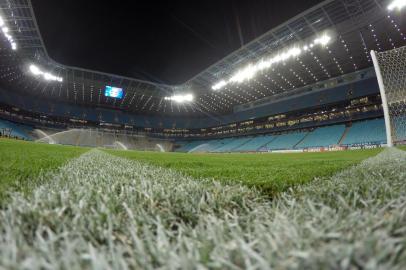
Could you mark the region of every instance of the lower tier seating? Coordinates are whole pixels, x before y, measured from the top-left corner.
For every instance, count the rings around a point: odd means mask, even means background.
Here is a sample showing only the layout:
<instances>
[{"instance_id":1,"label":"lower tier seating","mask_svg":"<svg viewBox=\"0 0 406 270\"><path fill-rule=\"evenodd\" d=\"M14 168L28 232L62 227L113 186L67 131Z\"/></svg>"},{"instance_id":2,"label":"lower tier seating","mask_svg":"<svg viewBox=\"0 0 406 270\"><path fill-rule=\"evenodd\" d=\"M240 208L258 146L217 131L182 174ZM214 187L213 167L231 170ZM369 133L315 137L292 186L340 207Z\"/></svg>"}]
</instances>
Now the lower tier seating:
<instances>
[{"instance_id":1,"label":"lower tier seating","mask_svg":"<svg viewBox=\"0 0 406 270\"><path fill-rule=\"evenodd\" d=\"M344 124L342 125L336 125L318 128L311 132L309 132L307 136L298 144L297 144L295 148L302 149L300 148L321 147L328 146L337 145L343 135L346 128Z\"/></svg>"},{"instance_id":2,"label":"lower tier seating","mask_svg":"<svg viewBox=\"0 0 406 270\"><path fill-rule=\"evenodd\" d=\"M32 136L30 134L32 133L33 129L34 128L24 125L17 124L9 121L4 120L0 120L0 129L1 135L5 135L13 137L16 137L20 139L28 140L32 140ZM9 134L9 131L11 131L11 134Z\"/></svg>"},{"instance_id":3,"label":"lower tier seating","mask_svg":"<svg viewBox=\"0 0 406 270\"><path fill-rule=\"evenodd\" d=\"M277 134L276 138L264 147L264 150L280 150L293 149L296 144L297 144L306 136L307 132L292 132L294 133L290 133L278 135Z\"/></svg>"},{"instance_id":4,"label":"lower tier seating","mask_svg":"<svg viewBox=\"0 0 406 270\"><path fill-rule=\"evenodd\" d=\"M261 136L249 137L249 140L244 144L234 149L234 151L239 152L247 152L256 151L274 139L275 138L271 135L263 135Z\"/></svg>"},{"instance_id":5,"label":"lower tier seating","mask_svg":"<svg viewBox=\"0 0 406 270\"><path fill-rule=\"evenodd\" d=\"M402 115L396 117L393 124L394 125L393 130L394 130L394 134L393 135L396 141L406 141L406 115Z\"/></svg>"},{"instance_id":6,"label":"lower tier seating","mask_svg":"<svg viewBox=\"0 0 406 270\"><path fill-rule=\"evenodd\" d=\"M357 122L353 123L349 129L342 142L343 145L350 145L367 144L382 143L386 143L386 135L384 119L380 118L382 119L377 119Z\"/></svg>"},{"instance_id":7,"label":"lower tier seating","mask_svg":"<svg viewBox=\"0 0 406 270\"><path fill-rule=\"evenodd\" d=\"M326 147L340 145L378 144L386 143L386 137L384 121L381 117L380 119L367 120L353 123L352 125L347 126L343 124L322 127L316 128L311 131L297 131L283 134L273 135L261 135L222 139L193 141L185 144L176 151L183 152L243 152L266 151L313 148L318 147ZM402 138L406 139L406 132L403 124L399 124L396 131L398 138ZM405 123L406 117L403 119L398 118L399 123Z\"/></svg>"},{"instance_id":8,"label":"lower tier seating","mask_svg":"<svg viewBox=\"0 0 406 270\"><path fill-rule=\"evenodd\" d=\"M206 140L188 141L184 140L176 143L182 146L175 151L180 152L244 152L267 151L311 148L318 147L325 147L339 145L352 145L381 144L386 143L386 136L384 118L365 120L346 125L342 124L316 128L310 131L297 131L280 134L272 134L240 137ZM125 135L104 133L89 129L87 130L74 129L60 132L51 136L56 143L89 146L93 147L98 146L110 145L116 142L120 142L132 149L153 149L157 143L155 141L149 146L147 137L142 140L129 137ZM0 130L3 134L27 140L32 140L34 132L33 128L25 125L18 124L4 120L0 120ZM392 129L394 134L395 140L400 141L406 140L406 116L399 116L394 119ZM165 145L165 149L171 148Z\"/></svg>"}]
</instances>

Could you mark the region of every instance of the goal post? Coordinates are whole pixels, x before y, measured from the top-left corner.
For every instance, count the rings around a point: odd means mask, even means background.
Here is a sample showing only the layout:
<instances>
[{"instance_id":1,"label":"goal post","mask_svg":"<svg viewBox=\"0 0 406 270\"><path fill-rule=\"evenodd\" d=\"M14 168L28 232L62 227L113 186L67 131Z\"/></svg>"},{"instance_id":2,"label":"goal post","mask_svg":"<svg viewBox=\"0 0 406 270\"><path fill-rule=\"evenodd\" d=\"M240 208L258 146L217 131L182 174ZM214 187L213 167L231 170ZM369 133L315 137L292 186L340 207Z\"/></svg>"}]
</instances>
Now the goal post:
<instances>
[{"instance_id":1,"label":"goal post","mask_svg":"<svg viewBox=\"0 0 406 270\"><path fill-rule=\"evenodd\" d=\"M379 52L371 51L371 55L380 91L384 116L387 141L387 146L392 147L394 144L406 142L406 46L383 52Z\"/></svg>"},{"instance_id":2,"label":"goal post","mask_svg":"<svg viewBox=\"0 0 406 270\"><path fill-rule=\"evenodd\" d=\"M382 102L382 106L384 114L385 127L386 129L387 144L388 148L393 146L393 142L391 132L391 127L389 111L387 99L386 97L385 86L383 82L383 79L376 52L372 50L371 55L378 83Z\"/></svg>"}]
</instances>

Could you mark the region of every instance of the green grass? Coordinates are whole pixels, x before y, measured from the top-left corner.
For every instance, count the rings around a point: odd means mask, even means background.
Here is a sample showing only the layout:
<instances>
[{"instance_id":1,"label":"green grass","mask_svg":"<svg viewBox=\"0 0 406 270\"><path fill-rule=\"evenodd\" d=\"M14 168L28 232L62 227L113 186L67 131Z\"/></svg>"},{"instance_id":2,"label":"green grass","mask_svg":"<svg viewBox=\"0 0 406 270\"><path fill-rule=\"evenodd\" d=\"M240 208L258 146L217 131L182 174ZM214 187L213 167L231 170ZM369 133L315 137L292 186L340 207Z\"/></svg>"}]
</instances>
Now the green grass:
<instances>
[{"instance_id":1,"label":"green grass","mask_svg":"<svg viewBox=\"0 0 406 270\"><path fill-rule=\"evenodd\" d=\"M25 192L32 188L32 180L42 172L44 172L56 169L68 161L68 160L78 156L88 150L87 148L83 148L70 146L50 145L21 141L5 139L0 139L0 201L4 200L6 191L12 189L12 190Z\"/></svg>"},{"instance_id":2,"label":"green grass","mask_svg":"<svg viewBox=\"0 0 406 270\"><path fill-rule=\"evenodd\" d=\"M96 149L75 158L88 149L82 148L46 145L6 140L0 140L0 177L3 187L12 187L23 192L12 193L4 207L0 207L0 269L63 269L264 269L403 269L406 263L404 206L406 202L406 152L389 148L371 159L360 161L378 153L381 149L343 152L291 154L190 154L119 151L105 151L125 158L116 157ZM295 189L281 192L272 201L259 190L242 185L224 185L209 178L220 180L224 183L244 183L249 186L258 186L270 192L277 192L295 184L308 182L315 177L320 178L305 185L298 185ZM357 162L362 164L344 170Z\"/></svg>"},{"instance_id":3,"label":"green grass","mask_svg":"<svg viewBox=\"0 0 406 270\"><path fill-rule=\"evenodd\" d=\"M317 177L331 176L335 173L378 153L379 149L357 151L318 153L284 154L195 154L125 151L105 150L108 152L121 157L132 159L175 170L198 179L211 178L226 183L238 183L257 187L269 195L273 195L294 185L306 183ZM68 146L40 144L14 140L0 139L0 202L7 189L26 192L32 189L32 182L40 173L56 169L70 159L78 156L89 149L85 148Z\"/></svg>"},{"instance_id":4,"label":"green grass","mask_svg":"<svg viewBox=\"0 0 406 270\"><path fill-rule=\"evenodd\" d=\"M128 151L106 150L109 153L122 157L136 160L167 168L173 169L196 178L213 178L224 183L241 183L250 186L255 186L259 188L269 195L273 195L295 185L306 183L317 177L323 177L330 176L337 172L356 164L365 159L375 155L381 151L380 149L372 149L368 150L364 150L337 152L315 153L271 154L193 154L144 152Z\"/></svg>"},{"instance_id":5,"label":"green grass","mask_svg":"<svg viewBox=\"0 0 406 270\"><path fill-rule=\"evenodd\" d=\"M378 155L329 178L321 178L283 193L271 201L257 190L239 185L225 185L208 179L199 181L174 171L107 154L99 150L92 150L69 162L57 170L46 175L48 180L28 194L13 193L7 206L0 209L0 269L224 269L403 269L406 264L406 220L405 215L406 193L406 152L394 149L387 149Z\"/></svg>"}]
</instances>

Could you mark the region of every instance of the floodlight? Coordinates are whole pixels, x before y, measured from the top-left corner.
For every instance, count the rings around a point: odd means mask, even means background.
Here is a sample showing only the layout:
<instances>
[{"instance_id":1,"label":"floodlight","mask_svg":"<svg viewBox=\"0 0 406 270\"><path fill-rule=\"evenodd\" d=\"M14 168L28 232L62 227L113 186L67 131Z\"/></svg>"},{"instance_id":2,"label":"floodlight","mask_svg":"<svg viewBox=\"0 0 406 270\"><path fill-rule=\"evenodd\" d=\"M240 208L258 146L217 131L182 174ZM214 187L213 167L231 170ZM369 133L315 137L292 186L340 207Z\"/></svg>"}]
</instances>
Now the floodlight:
<instances>
[{"instance_id":1,"label":"floodlight","mask_svg":"<svg viewBox=\"0 0 406 270\"><path fill-rule=\"evenodd\" d=\"M50 80L54 79L55 76L54 76L49 73L45 72L43 75L43 76L45 80Z\"/></svg>"},{"instance_id":2,"label":"floodlight","mask_svg":"<svg viewBox=\"0 0 406 270\"><path fill-rule=\"evenodd\" d=\"M293 56L297 56L301 54L302 50L301 52L301 49L297 48L294 48L290 50L290 54Z\"/></svg>"},{"instance_id":3,"label":"floodlight","mask_svg":"<svg viewBox=\"0 0 406 270\"><path fill-rule=\"evenodd\" d=\"M330 42L331 38L331 37L327 35L325 35L321 36L321 37L314 40L315 45L316 44L319 44L323 46L327 45Z\"/></svg>"},{"instance_id":4,"label":"floodlight","mask_svg":"<svg viewBox=\"0 0 406 270\"><path fill-rule=\"evenodd\" d=\"M32 64L29 68L31 72L35 75L39 75L42 74L42 73L38 67Z\"/></svg>"},{"instance_id":5,"label":"floodlight","mask_svg":"<svg viewBox=\"0 0 406 270\"><path fill-rule=\"evenodd\" d=\"M217 90L220 89L226 85L227 83L227 82L223 80L219 82L212 87L213 90Z\"/></svg>"},{"instance_id":6,"label":"floodlight","mask_svg":"<svg viewBox=\"0 0 406 270\"><path fill-rule=\"evenodd\" d=\"M399 10L399 11L406 6L406 0L396 0L392 1L388 6L387 8L390 12L391 11L395 9Z\"/></svg>"},{"instance_id":7,"label":"floodlight","mask_svg":"<svg viewBox=\"0 0 406 270\"><path fill-rule=\"evenodd\" d=\"M194 98L192 94L187 94L183 95L175 95L168 97L163 98L166 100L176 101L175 102L181 103L185 102L189 102L193 101Z\"/></svg>"},{"instance_id":8,"label":"floodlight","mask_svg":"<svg viewBox=\"0 0 406 270\"><path fill-rule=\"evenodd\" d=\"M10 30L9 29L5 24L5 23L4 19L0 16L0 27L1 31L9 42L11 47L13 50L17 50L17 45L13 38L9 33Z\"/></svg>"},{"instance_id":9,"label":"floodlight","mask_svg":"<svg viewBox=\"0 0 406 270\"><path fill-rule=\"evenodd\" d=\"M55 81L62 82L63 80L63 78L62 77L58 77L48 72L45 72L40 69L40 68L33 64L32 63L29 67L30 72L34 75L37 76L42 76L43 79L47 81Z\"/></svg>"}]
</instances>

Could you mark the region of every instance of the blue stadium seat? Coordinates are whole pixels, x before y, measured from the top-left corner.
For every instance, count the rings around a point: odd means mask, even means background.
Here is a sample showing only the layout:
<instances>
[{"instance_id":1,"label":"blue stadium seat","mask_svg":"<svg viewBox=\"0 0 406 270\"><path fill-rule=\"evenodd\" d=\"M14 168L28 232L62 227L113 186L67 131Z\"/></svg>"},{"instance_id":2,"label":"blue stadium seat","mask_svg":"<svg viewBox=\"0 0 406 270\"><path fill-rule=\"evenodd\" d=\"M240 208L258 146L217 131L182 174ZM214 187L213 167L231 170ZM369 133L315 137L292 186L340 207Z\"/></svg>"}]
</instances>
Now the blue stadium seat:
<instances>
[{"instance_id":1,"label":"blue stadium seat","mask_svg":"<svg viewBox=\"0 0 406 270\"><path fill-rule=\"evenodd\" d=\"M345 130L345 125L333 125L335 126L330 126L318 128L308 134L295 148L301 149L305 148L318 147L326 147L338 144Z\"/></svg>"},{"instance_id":2,"label":"blue stadium seat","mask_svg":"<svg viewBox=\"0 0 406 270\"><path fill-rule=\"evenodd\" d=\"M231 138L227 139L225 139L213 140L207 141L194 150L192 151L201 152L210 152L214 151L218 148L224 145L229 141L233 139Z\"/></svg>"},{"instance_id":3,"label":"blue stadium seat","mask_svg":"<svg viewBox=\"0 0 406 270\"><path fill-rule=\"evenodd\" d=\"M194 141L187 143L183 145L175 151L178 152L190 152L188 151L192 150L202 144L204 144L204 141L198 140L200 141Z\"/></svg>"},{"instance_id":4,"label":"blue stadium seat","mask_svg":"<svg viewBox=\"0 0 406 270\"><path fill-rule=\"evenodd\" d=\"M233 150L236 152L247 152L256 151L260 149L260 148L268 143L274 139L275 138L271 135L262 135L260 136L252 137L245 143L238 147Z\"/></svg>"},{"instance_id":5,"label":"blue stadium seat","mask_svg":"<svg viewBox=\"0 0 406 270\"><path fill-rule=\"evenodd\" d=\"M386 133L385 128L384 119L380 118L382 119L377 119L358 122L353 123L353 124L348 131L343 140L342 144L345 145L371 144L377 144L386 143Z\"/></svg>"},{"instance_id":6,"label":"blue stadium seat","mask_svg":"<svg viewBox=\"0 0 406 270\"><path fill-rule=\"evenodd\" d=\"M395 117L394 122L394 134L393 135L396 141L406 141L406 115L403 115Z\"/></svg>"},{"instance_id":7,"label":"blue stadium seat","mask_svg":"<svg viewBox=\"0 0 406 270\"><path fill-rule=\"evenodd\" d=\"M244 145L244 144L252 139L252 137L245 137L243 138L234 138L227 143L220 147L215 150L214 152L232 152L232 151L240 146Z\"/></svg>"},{"instance_id":8,"label":"blue stadium seat","mask_svg":"<svg viewBox=\"0 0 406 270\"><path fill-rule=\"evenodd\" d=\"M295 132L293 133L292 133L277 135L274 140L273 140L264 147L264 150L278 150L293 149L296 144L297 144L306 136L307 132Z\"/></svg>"},{"instance_id":9,"label":"blue stadium seat","mask_svg":"<svg viewBox=\"0 0 406 270\"><path fill-rule=\"evenodd\" d=\"M17 137L21 139L28 140L32 140L32 136L30 134L33 130L33 128L29 126L18 124L8 121L4 120L0 120L0 130L4 128L11 129L11 136Z\"/></svg>"}]
</instances>

